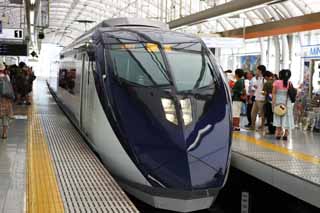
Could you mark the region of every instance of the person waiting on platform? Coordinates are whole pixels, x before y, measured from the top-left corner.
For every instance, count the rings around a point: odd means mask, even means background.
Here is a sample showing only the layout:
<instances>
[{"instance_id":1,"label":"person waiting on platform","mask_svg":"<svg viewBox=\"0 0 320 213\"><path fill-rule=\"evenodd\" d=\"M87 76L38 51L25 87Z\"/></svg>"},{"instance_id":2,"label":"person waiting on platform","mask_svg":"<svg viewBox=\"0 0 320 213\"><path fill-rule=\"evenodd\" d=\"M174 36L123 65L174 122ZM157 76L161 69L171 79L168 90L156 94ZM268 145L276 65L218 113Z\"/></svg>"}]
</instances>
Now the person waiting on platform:
<instances>
[{"instance_id":1,"label":"person waiting on platform","mask_svg":"<svg viewBox=\"0 0 320 213\"><path fill-rule=\"evenodd\" d=\"M31 104L31 100L30 100L31 98L30 93L32 92L33 88L33 82L36 78L32 69L32 67L27 67L25 76L26 88L26 104L29 105Z\"/></svg>"},{"instance_id":2,"label":"person waiting on platform","mask_svg":"<svg viewBox=\"0 0 320 213\"><path fill-rule=\"evenodd\" d=\"M246 72L245 77L245 84L247 97L246 104L247 104L246 109L246 114L248 122L248 124L244 126L247 128L250 128L252 125L251 120L252 122L251 115L252 109L255 99L254 92L255 94L255 89L253 86L255 82L255 80L254 75L252 71L248 71L250 72Z\"/></svg>"},{"instance_id":3,"label":"person waiting on platform","mask_svg":"<svg viewBox=\"0 0 320 213\"><path fill-rule=\"evenodd\" d=\"M8 135L8 131L9 121L11 117L13 117L12 103L14 99L14 92L12 88L12 86L10 82L10 78L3 63L0 63L0 116L2 123L3 130L2 133L2 139L6 139Z\"/></svg>"},{"instance_id":4,"label":"person waiting on platform","mask_svg":"<svg viewBox=\"0 0 320 213\"><path fill-rule=\"evenodd\" d=\"M242 104L246 99L246 94L245 90L244 79L242 79L244 72L242 69L238 69L235 71L235 75L236 81L234 86L232 89L232 98L233 104L232 102L233 120L233 130L236 131L240 131L240 117Z\"/></svg>"},{"instance_id":5,"label":"person waiting on platform","mask_svg":"<svg viewBox=\"0 0 320 213\"><path fill-rule=\"evenodd\" d=\"M226 70L225 72L224 70L225 77L228 83L230 89L231 89L233 88L235 83L233 73L232 75L232 70Z\"/></svg>"},{"instance_id":6,"label":"person waiting on platform","mask_svg":"<svg viewBox=\"0 0 320 213\"><path fill-rule=\"evenodd\" d=\"M251 117L251 121L252 127L251 125L251 130L256 130L256 120L258 113L260 116L261 120L259 130L263 130L264 128L264 124L265 120L264 115L264 107L265 97L263 91L264 81L265 83L264 78L263 76L266 71L266 67L263 65L259 65L257 68L255 80L254 84L255 92L255 101L252 108Z\"/></svg>"},{"instance_id":7,"label":"person waiting on platform","mask_svg":"<svg viewBox=\"0 0 320 213\"><path fill-rule=\"evenodd\" d=\"M19 67L19 68L16 73L15 77L15 81L18 98L17 99L18 104L20 105L24 103L26 103L27 105L31 105L29 93L32 92L32 88L33 82L35 79L36 78L31 68L28 67L24 62L20 62Z\"/></svg>"},{"instance_id":8,"label":"person waiting on platform","mask_svg":"<svg viewBox=\"0 0 320 213\"><path fill-rule=\"evenodd\" d=\"M18 67L14 74L14 80L15 86L17 97L17 104L22 105L25 99L25 90L26 92L24 85L25 87L25 71L24 73L23 68L27 65L23 62L20 62Z\"/></svg>"},{"instance_id":9,"label":"person waiting on platform","mask_svg":"<svg viewBox=\"0 0 320 213\"><path fill-rule=\"evenodd\" d=\"M288 90L291 83L292 84L289 80L291 76L291 71L285 69L280 71L279 76L279 80L277 80L273 83L272 102L274 110L274 119L273 123L276 128L276 140L280 140L282 136L283 141L288 139L289 131L290 130L294 128L293 106L288 94ZM284 110L285 114L283 115L277 115L276 108L277 107L281 105L281 104L285 106L286 110ZM283 129L285 129L284 133Z\"/></svg>"},{"instance_id":10,"label":"person waiting on platform","mask_svg":"<svg viewBox=\"0 0 320 213\"><path fill-rule=\"evenodd\" d=\"M267 123L268 129L268 134L274 135L275 133L275 128L273 124L273 118L272 99L272 94L274 79L274 74L267 70L264 76L266 81L264 84L263 90L265 95L265 98L264 113Z\"/></svg>"},{"instance_id":11,"label":"person waiting on platform","mask_svg":"<svg viewBox=\"0 0 320 213\"><path fill-rule=\"evenodd\" d=\"M15 64L10 66L9 67L8 69L9 73L10 81L12 85L15 96L16 99L18 96L17 91L17 87L16 78L17 74L19 71L19 67Z\"/></svg>"}]
</instances>

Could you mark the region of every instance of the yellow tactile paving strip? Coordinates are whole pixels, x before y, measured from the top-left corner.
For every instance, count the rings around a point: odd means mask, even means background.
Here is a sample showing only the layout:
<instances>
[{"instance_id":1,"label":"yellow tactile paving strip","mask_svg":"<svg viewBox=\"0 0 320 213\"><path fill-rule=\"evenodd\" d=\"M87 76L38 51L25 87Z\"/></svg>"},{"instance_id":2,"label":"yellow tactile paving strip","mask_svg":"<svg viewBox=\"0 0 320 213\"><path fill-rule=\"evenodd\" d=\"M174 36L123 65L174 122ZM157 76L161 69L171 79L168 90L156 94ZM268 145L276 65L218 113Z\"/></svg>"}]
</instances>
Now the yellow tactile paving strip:
<instances>
[{"instance_id":1,"label":"yellow tactile paving strip","mask_svg":"<svg viewBox=\"0 0 320 213\"><path fill-rule=\"evenodd\" d=\"M260 147L267 149L286 155L302 161L318 165L320 165L320 158L300 152L288 149L279 145L273 144L265 140L259 139L254 138L254 137L238 133L234 133L233 136L233 138L239 140L257 145Z\"/></svg>"},{"instance_id":2,"label":"yellow tactile paving strip","mask_svg":"<svg viewBox=\"0 0 320 213\"><path fill-rule=\"evenodd\" d=\"M27 213L63 213L64 209L63 202L59 190L57 179L54 171L54 167L44 133L44 131L40 123L40 119L36 112L35 106L31 106L28 111L28 134L27 157Z\"/></svg>"}]
</instances>

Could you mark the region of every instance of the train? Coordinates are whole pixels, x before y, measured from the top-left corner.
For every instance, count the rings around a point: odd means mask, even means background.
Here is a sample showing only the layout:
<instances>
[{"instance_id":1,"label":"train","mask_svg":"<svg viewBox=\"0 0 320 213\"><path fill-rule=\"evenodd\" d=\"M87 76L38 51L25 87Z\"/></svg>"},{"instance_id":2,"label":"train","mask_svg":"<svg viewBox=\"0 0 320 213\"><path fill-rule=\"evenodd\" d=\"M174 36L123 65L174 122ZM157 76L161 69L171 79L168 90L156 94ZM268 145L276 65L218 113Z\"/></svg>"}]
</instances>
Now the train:
<instances>
[{"instance_id":1,"label":"train","mask_svg":"<svg viewBox=\"0 0 320 213\"><path fill-rule=\"evenodd\" d=\"M102 22L78 38L62 50L58 69L55 76L48 79L48 85L59 104L83 135L120 186L129 194L156 208L180 212L190 212L210 208L226 183L230 165L232 137L232 118L230 93L222 70L211 52L200 38L184 33L171 31L165 23L139 18L114 18Z\"/></svg>"}]
</instances>

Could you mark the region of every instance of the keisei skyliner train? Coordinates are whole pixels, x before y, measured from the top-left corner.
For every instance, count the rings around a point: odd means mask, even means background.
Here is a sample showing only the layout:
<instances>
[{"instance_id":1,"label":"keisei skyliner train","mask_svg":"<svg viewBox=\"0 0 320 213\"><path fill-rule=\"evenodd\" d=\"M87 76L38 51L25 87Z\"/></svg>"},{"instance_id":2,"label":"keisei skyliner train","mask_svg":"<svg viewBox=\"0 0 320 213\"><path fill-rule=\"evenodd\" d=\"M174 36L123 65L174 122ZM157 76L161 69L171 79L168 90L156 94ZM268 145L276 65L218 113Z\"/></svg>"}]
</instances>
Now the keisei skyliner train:
<instances>
[{"instance_id":1,"label":"keisei skyliner train","mask_svg":"<svg viewBox=\"0 0 320 213\"><path fill-rule=\"evenodd\" d=\"M117 18L105 21L77 39L61 52L61 61L57 78L48 81L51 90L70 118L78 127L114 177L125 191L148 204L158 208L182 212L188 212L209 208L226 182L230 163L232 132L230 96L222 71L212 55L201 39L191 35L170 31L166 24L140 19Z\"/></svg>"}]
</instances>

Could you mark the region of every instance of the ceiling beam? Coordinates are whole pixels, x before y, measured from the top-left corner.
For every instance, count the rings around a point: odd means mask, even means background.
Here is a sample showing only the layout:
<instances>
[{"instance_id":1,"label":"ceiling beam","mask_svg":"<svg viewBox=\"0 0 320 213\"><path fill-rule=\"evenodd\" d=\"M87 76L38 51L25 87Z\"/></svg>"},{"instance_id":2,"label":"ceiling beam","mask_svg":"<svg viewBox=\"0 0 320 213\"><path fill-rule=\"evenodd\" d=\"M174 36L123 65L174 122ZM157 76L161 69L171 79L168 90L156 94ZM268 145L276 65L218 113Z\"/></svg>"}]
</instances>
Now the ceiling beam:
<instances>
[{"instance_id":1,"label":"ceiling beam","mask_svg":"<svg viewBox=\"0 0 320 213\"><path fill-rule=\"evenodd\" d=\"M244 30L241 28L227 31L220 33L223 37L243 37L246 39L258 38L263 37L279 35L284 34L288 34L305 31L309 31L313 30L320 29L320 13L315 13L306 15L290 18L282 20L256 25L245 28L245 34L243 34Z\"/></svg>"},{"instance_id":2,"label":"ceiling beam","mask_svg":"<svg viewBox=\"0 0 320 213\"><path fill-rule=\"evenodd\" d=\"M231 1L227 3L223 4L204 10L184 17L168 22L170 29L178 28L179 27L192 24L203 21L208 19L217 17L225 15L232 13L239 13L244 11L247 10L253 9L257 7L273 3L278 1L272 0L241 0L243 1L237 0L239 1Z\"/></svg>"}]
</instances>

